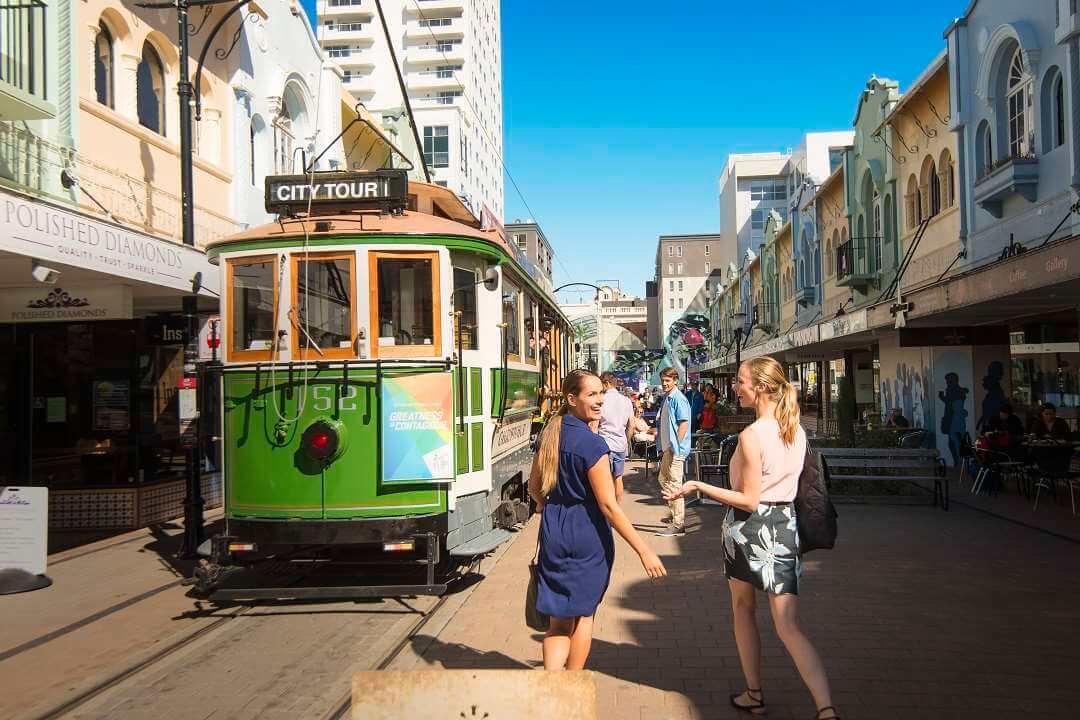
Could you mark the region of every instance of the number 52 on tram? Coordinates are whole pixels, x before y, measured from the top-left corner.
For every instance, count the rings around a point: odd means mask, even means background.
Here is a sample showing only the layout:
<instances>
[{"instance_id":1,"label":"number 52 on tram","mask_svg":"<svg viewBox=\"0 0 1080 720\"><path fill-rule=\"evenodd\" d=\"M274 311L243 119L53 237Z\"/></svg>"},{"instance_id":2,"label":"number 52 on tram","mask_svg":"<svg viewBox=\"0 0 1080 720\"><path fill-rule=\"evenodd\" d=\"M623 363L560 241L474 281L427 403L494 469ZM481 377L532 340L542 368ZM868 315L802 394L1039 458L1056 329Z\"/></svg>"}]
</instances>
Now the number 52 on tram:
<instances>
[{"instance_id":1,"label":"number 52 on tram","mask_svg":"<svg viewBox=\"0 0 1080 720\"><path fill-rule=\"evenodd\" d=\"M280 221L213 242L206 252L221 268L221 425L225 529L203 546L210 558L197 573L199 590L211 592L222 567L254 564L266 559L317 558L427 567L425 582L395 587L405 594L441 592L436 573L496 548L530 512L526 490L533 422L547 400L557 394L569 360L569 325L533 267L494 230L485 230L457 196L443 187L408 181L403 171L322 174L267 178L267 209L281 213Z\"/></svg>"}]
</instances>

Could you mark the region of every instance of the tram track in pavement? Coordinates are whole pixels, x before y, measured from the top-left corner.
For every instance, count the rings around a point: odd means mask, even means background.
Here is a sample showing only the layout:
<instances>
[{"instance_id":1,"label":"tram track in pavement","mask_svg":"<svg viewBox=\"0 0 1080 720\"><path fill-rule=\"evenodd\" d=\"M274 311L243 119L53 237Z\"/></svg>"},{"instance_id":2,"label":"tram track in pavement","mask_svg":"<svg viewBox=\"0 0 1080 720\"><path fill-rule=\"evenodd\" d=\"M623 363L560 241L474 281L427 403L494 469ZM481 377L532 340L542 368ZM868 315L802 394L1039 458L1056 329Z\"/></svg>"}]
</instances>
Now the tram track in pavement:
<instances>
[{"instance_id":1,"label":"tram track in pavement","mask_svg":"<svg viewBox=\"0 0 1080 720\"><path fill-rule=\"evenodd\" d=\"M211 623L180 638L162 648L117 672L57 706L35 716L34 720L52 720L63 716L85 705L103 693L141 672L162 661L239 616L253 609L255 605L244 605Z\"/></svg>"},{"instance_id":2,"label":"tram track in pavement","mask_svg":"<svg viewBox=\"0 0 1080 720\"><path fill-rule=\"evenodd\" d=\"M303 695L311 702L294 717L348 718L352 692L346 692L331 701L333 688L349 685L354 671L387 669L437 615L450 601L462 602L483 576L466 571L451 582L457 589L437 598L392 598L335 602L251 602L228 608L215 608L228 613L115 671L54 706L37 711L32 720L52 720L56 718L142 718L161 714L147 706L167 698L180 704L169 716L178 718L205 717L205 711L220 705L225 718L238 711L223 681L229 669L250 668L247 680L235 680L242 693L262 682L282 691L279 704L259 693L252 694L255 702L277 710ZM330 638L341 634L341 628L347 629L348 642L332 642ZM325 687L311 686L310 677L326 677ZM184 704L199 696L200 712ZM368 645L367 657L354 649ZM323 654L324 658L313 663L310 657ZM313 638L318 651L311 652Z\"/></svg>"}]
</instances>

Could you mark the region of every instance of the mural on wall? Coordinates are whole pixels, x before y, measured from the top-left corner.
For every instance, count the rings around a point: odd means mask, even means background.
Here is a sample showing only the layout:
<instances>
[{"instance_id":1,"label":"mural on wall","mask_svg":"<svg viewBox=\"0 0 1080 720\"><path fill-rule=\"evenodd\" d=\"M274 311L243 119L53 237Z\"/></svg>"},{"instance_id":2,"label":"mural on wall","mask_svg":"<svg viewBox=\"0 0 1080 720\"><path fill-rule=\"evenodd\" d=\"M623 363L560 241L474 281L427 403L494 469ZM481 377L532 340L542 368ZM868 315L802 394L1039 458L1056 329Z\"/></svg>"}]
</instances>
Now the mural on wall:
<instances>
[{"instance_id":1,"label":"mural on wall","mask_svg":"<svg viewBox=\"0 0 1080 720\"><path fill-rule=\"evenodd\" d=\"M973 368L971 350L966 348L950 349L933 348L933 380L936 392L935 412L938 419L936 426L937 436L937 447L942 450L943 459L955 466L959 463L959 452L962 436L966 433L974 435L973 400L971 390L973 383ZM946 447L949 452L949 457L944 456Z\"/></svg>"},{"instance_id":2,"label":"mural on wall","mask_svg":"<svg viewBox=\"0 0 1080 720\"><path fill-rule=\"evenodd\" d=\"M929 387L927 379L930 375L929 368L915 366L902 362L896 365L894 377L886 377L886 368L882 365L881 394L881 404L883 419L887 418L892 408L899 408L905 418L909 420L914 428L928 428L933 426L933 406L927 402Z\"/></svg>"},{"instance_id":3,"label":"mural on wall","mask_svg":"<svg viewBox=\"0 0 1080 720\"><path fill-rule=\"evenodd\" d=\"M666 357L664 367L674 367L679 373L682 379L686 378L687 367L705 363L708 358L708 349L711 343L710 319L705 315L689 312L673 322L669 329L665 342Z\"/></svg>"},{"instance_id":4,"label":"mural on wall","mask_svg":"<svg viewBox=\"0 0 1080 720\"><path fill-rule=\"evenodd\" d=\"M643 381L645 385L659 385L659 373L662 368L662 364L668 352L662 349L647 349L645 350L622 350L614 352L614 359L610 367L611 371L627 385L637 391L641 386Z\"/></svg>"},{"instance_id":5,"label":"mural on wall","mask_svg":"<svg viewBox=\"0 0 1080 720\"><path fill-rule=\"evenodd\" d=\"M985 394L982 400L982 409L981 414L976 424L976 430L980 431L986 427L988 423L997 417L1001 406L1006 402L1006 394L1002 385L1002 380L1004 376L1004 364L999 360L992 360L987 367L986 374L981 381Z\"/></svg>"}]
</instances>

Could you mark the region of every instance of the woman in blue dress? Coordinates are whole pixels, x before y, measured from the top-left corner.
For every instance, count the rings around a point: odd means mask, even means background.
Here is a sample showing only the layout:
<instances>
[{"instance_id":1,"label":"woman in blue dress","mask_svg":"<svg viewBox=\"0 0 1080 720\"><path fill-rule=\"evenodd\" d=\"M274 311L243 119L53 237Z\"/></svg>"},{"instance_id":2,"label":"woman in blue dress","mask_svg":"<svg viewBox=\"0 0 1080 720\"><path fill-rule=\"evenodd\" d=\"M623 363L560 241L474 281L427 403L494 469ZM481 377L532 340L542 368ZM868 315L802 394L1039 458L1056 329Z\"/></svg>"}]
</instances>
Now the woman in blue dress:
<instances>
[{"instance_id":1,"label":"woman in blue dress","mask_svg":"<svg viewBox=\"0 0 1080 720\"><path fill-rule=\"evenodd\" d=\"M575 370L568 374L563 383L565 401L548 422L530 473L529 491L541 515L537 610L550 616L550 625L543 643L544 668L548 670L583 669L591 647L593 616L608 586L614 555L613 527L638 554L649 578L659 578L667 573L657 554L644 542L616 502L606 442L589 429L588 422L600 420L604 390L599 377L589 371Z\"/></svg>"}]
</instances>

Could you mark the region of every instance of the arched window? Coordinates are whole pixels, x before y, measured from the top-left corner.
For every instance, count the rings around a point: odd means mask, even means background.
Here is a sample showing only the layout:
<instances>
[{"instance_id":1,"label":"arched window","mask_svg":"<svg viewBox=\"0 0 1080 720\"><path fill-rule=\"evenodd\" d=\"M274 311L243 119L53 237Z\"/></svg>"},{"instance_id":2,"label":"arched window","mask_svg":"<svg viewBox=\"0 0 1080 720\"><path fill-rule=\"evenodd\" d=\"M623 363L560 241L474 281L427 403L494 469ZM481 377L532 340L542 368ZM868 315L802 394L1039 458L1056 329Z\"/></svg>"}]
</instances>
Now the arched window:
<instances>
[{"instance_id":1,"label":"arched window","mask_svg":"<svg viewBox=\"0 0 1080 720\"><path fill-rule=\"evenodd\" d=\"M114 47L113 38L106 25L101 22L95 41L94 76L96 97L98 102L110 108L114 108Z\"/></svg>"},{"instance_id":2,"label":"arched window","mask_svg":"<svg viewBox=\"0 0 1080 720\"><path fill-rule=\"evenodd\" d=\"M1065 140L1065 91L1061 72L1058 67L1054 66L1047 69L1043 77L1038 96L1041 110L1040 115L1041 124L1040 129L1041 149L1043 153L1047 153L1064 144Z\"/></svg>"},{"instance_id":3,"label":"arched window","mask_svg":"<svg viewBox=\"0 0 1080 720\"><path fill-rule=\"evenodd\" d=\"M941 204L941 185L934 159L928 156L924 162L921 180L920 219L934 217L940 212Z\"/></svg>"},{"instance_id":4,"label":"arched window","mask_svg":"<svg viewBox=\"0 0 1080 720\"><path fill-rule=\"evenodd\" d=\"M955 172L950 151L944 148L939 158L938 171L942 191L941 196L941 208L951 208L955 203Z\"/></svg>"},{"instance_id":5,"label":"arched window","mask_svg":"<svg viewBox=\"0 0 1080 720\"><path fill-rule=\"evenodd\" d=\"M990 125L988 121L984 120L980 124L976 136L976 150L977 176L981 178L987 176L993 166L992 137L992 133Z\"/></svg>"},{"instance_id":6,"label":"arched window","mask_svg":"<svg viewBox=\"0 0 1080 720\"><path fill-rule=\"evenodd\" d=\"M149 42L145 42L142 51L142 58L137 68L136 80L137 100L137 112L139 123L145 127L162 135L166 135L165 119L166 115L165 110L166 90L164 66L158 54Z\"/></svg>"},{"instance_id":7,"label":"arched window","mask_svg":"<svg viewBox=\"0 0 1080 720\"><path fill-rule=\"evenodd\" d=\"M1053 91L1054 105L1053 113L1054 125L1053 133L1054 141L1054 147L1059 147L1065 143L1065 98L1063 78L1060 71L1057 76Z\"/></svg>"},{"instance_id":8,"label":"arched window","mask_svg":"<svg viewBox=\"0 0 1080 720\"><path fill-rule=\"evenodd\" d=\"M1009 155L1014 158L1027 157L1033 153L1031 111L1032 98L1030 78L1028 78L1021 50L1017 47L1010 63L1007 84L1007 96Z\"/></svg>"},{"instance_id":9,"label":"arched window","mask_svg":"<svg viewBox=\"0 0 1080 720\"><path fill-rule=\"evenodd\" d=\"M920 222L918 210L919 201L918 197L919 193L918 182L915 175L911 174L908 179L905 197L906 223L909 230L914 229Z\"/></svg>"}]
</instances>

